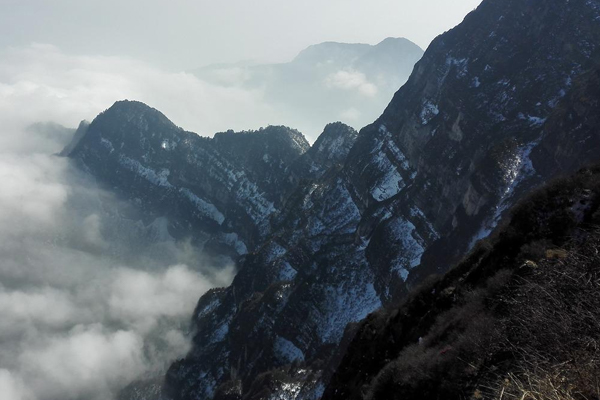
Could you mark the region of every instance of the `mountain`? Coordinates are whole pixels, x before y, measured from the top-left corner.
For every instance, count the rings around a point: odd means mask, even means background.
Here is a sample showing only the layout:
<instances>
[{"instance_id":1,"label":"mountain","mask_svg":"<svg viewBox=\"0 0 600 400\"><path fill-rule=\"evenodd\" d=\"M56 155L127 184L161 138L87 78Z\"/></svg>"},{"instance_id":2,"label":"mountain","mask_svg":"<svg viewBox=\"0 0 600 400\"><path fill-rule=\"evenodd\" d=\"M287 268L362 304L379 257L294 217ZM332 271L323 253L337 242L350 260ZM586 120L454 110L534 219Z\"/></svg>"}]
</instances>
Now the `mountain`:
<instances>
[{"instance_id":1,"label":"mountain","mask_svg":"<svg viewBox=\"0 0 600 400\"><path fill-rule=\"evenodd\" d=\"M376 122L357 132L342 124L329 124L312 147L296 131L273 126L257 132L225 133L208 140L176 127L157 111L137 102L119 102L93 121L69 153L84 169L138 207L147 218L167 217L171 236L192 236L205 250L235 258L239 272L230 287L210 291L200 299L192 319L195 326L193 347L187 357L173 364L166 377L163 396L174 399L310 399L333 395L326 388L356 330L353 325L377 309L397 304L430 274L444 272L468 253L477 240L488 235L517 201L544 182L597 159L598 57L600 2L589 0L485 0L462 24L434 40L408 79ZM319 49L310 49L298 62L318 57Z\"/></svg>"},{"instance_id":2,"label":"mountain","mask_svg":"<svg viewBox=\"0 0 600 400\"><path fill-rule=\"evenodd\" d=\"M373 313L356 328L357 332L322 399L378 399L551 398L596 398L600 373L599 350L595 345L600 327L600 260L597 249L600 244L600 167L595 166L553 182L529 196L511 211L511 219L489 239L482 242L461 262L444 276L427 280L399 306Z\"/></svg>"},{"instance_id":3,"label":"mountain","mask_svg":"<svg viewBox=\"0 0 600 400\"><path fill-rule=\"evenodd\" d=\"M376 45L327 42L311 46L301 52L291 62L280 64L255 65L248 63L209 66L192 71L199 78L217 85L229 87L238 86L262 93L265 102L271 105L280 119L293 126L302 127L302 131L310 137L315 138L325 124L333 120L341 120L348 124L357 128L362 127L371 122L380 115L382 109L388 104L394 93L408 78L415 64L423 54L423 50L409 40L401 38L388 38Z\"/></svg>"},{"instance_id":4,"label":"mountain","mask_svg":"<svg viewBox=\"0 0 600 400\"><path fill-rule=\"evenodd\" d=\"M177 127L160 112L138 102L120 101L100 115L90 125L82 124L75 135L73 142L63 152L96 178L101 185L114 191L122 198L135 205L139 213L138 219L149 223L158 218L168 218L168 233L177 239L191 237L194 244L215 255L227 255L235 258L252 250L256 242L261 242L269 230L269 218L282 204L280 192L293 185L285 171L310 147L303 135L296 131L285 127L270 127L254 132L219 132L212 138L204 138Z\"/></svg>"},{"instance_id":5,"label":"mountain","mask_svg":"<svg viewBox=\"0 0 600 400\"><path fill-rule=\"evenodd\" d=\"M343 165L297 187L273 223L272 234L254 253L241 260L237 277L230 288L213 292L201 299L195 314L197 329L192 352L183 360L173 365L167 377L167 393L176 399L215 398L318 398L341 356L345 327L380 307L396 303L429 274L443 272L465 255L477 239L488 235L509 208L533 188L559 173L565 173L597 158L578 142L597 144L599 134L586 123L567 134L553 127L562 112L578 106L572 103L581 81L597 63L598 3L591 1L485 1L459 26L434 40L408 81L396 95L381 117L361 132ZM558 150L552 142L569 151L554 151L555 159L537 155L541 149ZM592 118L583 111L580 119Z\"/></svg>"}]
</instances>

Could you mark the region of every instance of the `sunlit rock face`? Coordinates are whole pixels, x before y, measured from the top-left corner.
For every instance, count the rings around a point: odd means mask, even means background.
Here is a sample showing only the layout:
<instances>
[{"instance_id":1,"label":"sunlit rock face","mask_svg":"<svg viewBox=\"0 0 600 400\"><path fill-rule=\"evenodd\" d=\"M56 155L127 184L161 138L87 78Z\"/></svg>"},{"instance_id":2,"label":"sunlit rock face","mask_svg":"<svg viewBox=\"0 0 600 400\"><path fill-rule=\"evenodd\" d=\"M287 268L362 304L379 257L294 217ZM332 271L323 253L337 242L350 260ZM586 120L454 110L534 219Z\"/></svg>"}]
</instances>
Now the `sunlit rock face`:
<instances>
[{"instance_id":1,"label":"sunlit rock face","mask_svg":"<svg viewBox=\"0 0 600 400\"><path fill-rule=\"evenodd\" d=\"M348 323L357 322L376 309L402 299L409 289L430 273L444 271L468 250L475 240L488 234L509 207L534 187L557 174L569 171L597 157L598 133L593 130L595 100L587 93L597 89L597 72L591 71L600 41L598 1L558 1L487 0L458 26L435 40L380 118L359 133L341 124L330 124L311 148L297 132L282 127L238 134L230 132L207 139L182 131L157 112L137 103L119 103L95 120L70 154L97 178L150 213L168 216L174 233L204 237L207 247L237 255L239 273L230 287L209 292L201 298L193 317L195 325L194 347L186 358L175 363L167 374L163 395L172 399L248 398L319 399L351 335Z\"/></svg>"}]
</instances>

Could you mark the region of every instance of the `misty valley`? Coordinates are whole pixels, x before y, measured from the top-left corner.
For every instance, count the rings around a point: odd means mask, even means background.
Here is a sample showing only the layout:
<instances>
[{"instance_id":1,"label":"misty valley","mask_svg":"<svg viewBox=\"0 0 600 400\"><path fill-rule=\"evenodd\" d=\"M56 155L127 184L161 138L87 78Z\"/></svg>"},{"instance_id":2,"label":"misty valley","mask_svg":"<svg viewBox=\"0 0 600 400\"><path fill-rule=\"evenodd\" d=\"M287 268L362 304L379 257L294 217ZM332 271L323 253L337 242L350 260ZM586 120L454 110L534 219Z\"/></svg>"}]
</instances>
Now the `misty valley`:
<instances>
[{"instance_id":1,"label":"misty valley","mask_svg":"<svg viewBox=\"0 0 600 400\"><path fill-rule=\"evenodd\" d=\"M600 17L600 0L478 0L460 5L398 3L406 16L386 2L321 6L321 15L306 5L239 4L236 11L216 4L123 6L121 18L138 13L165 23L139 27L170 33L172 42L137 40L135 30L118 21L97 0L72 8L62 0L53 5L5 5L4 30L15 34L14 42L0 42L0 360L0 400L220 400L478 399L600 400ZM36 40L38 33L68 49L79 43L67 16L98 13L89 23L87 51L72 51ZM249 39L261 37L285 56L274 62L267 58L230 62L260 48ZM364 19L381 38L370 44L327 40L338 32L367 34ZM199 64L182 68L168 63L181 44L181 57ZM178 36L194 29L199 45L191 50ZM64 36L56 36L43 21L64 22ZM299 51L289 49L314 37L325 37ZM390 34L412 31L420 44ZM307 25L296 31L293 22L302 15ZM17 25L39 26L25 35ZM202 64L188 54L195 52L208 58ZM290 29L278 34L272 30L283 22ZM112 26L103 25L101 15L111 15ZM412 18L419 9L429 20ZM205 18L202 27L189 17ZM327 16L331 26L318 23Z\"/></svg>"}]
</instances>

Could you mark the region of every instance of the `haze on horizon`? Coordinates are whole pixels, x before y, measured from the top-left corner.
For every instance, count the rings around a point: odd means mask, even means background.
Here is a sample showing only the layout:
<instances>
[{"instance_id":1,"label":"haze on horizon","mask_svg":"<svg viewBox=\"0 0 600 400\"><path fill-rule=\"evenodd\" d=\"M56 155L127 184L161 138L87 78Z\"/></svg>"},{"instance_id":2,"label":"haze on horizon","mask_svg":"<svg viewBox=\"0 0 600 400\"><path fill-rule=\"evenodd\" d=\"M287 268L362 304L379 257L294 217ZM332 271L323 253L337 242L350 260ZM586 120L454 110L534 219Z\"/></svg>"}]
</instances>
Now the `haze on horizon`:
<instances>
[{"instance_id":1,"label":"haze on horizon","mask_svg":"<svg viewBox=\"0 0 600 400\"><path fill-rule=\"evenodd\" d=\"M127 99L141 101L160 110L177 125L204 136L210 136L219 131L256 129L269 125L285 125L300 130L311 143L321 132L326 123L340 121L359 129L376 118L403 82L391 80L384 84L347 66L312 83L322 91L298 96L279 82L266 82L297 101L283 103L269 94L262 85L248 85L248 71L223 70L223 75L234 80L224 85L190 73L202 66L252 60L257 63L288 62L308 46L328 41L376 44L388 37L405 37L425 49L433 38L458 24L481 0L464 0L450 3L444 0L427 0L417 3L404 0L333 0L323 3L312 0L294 3L271 0L212 2L204 0L189 2L178 0L168 3L155 0L121 2L114 0L0 0L0 112L20 129L39 121L49 121L73 128L83 119L90 120L118 100ZM343 91L357 101L327 111L337 98L345 98ZM329 102L316 115L303 105L318 107L311 99ZM334 97L321 95L332 83L338 93ZM291 86L307 78L293 75Z\"/></svg>"},{"instance_id":2,"label":"haze on horizon","mask_svg":"<svg viewBox=\"0 0 600 400\"><path fill-rule=\"evenodd\" d=\"M418 2L406 0L307 0L295 2L271 0L232 0L225 2L202 0L191 2L183 0L168 2L157 0L129 0L125 2L116 0L0 0L0 49L37 43L50 44L69 54L114 56L134 58L171 71L187 70L214 63L229 63L245 60L261 62L285 62L290 60L301 50L309 45L329 41L376 44L387 37L405 37L425 49L433 38L461 22L464 16L479 4L480 0L423 0Z\"/></svg>"}]
</instances>

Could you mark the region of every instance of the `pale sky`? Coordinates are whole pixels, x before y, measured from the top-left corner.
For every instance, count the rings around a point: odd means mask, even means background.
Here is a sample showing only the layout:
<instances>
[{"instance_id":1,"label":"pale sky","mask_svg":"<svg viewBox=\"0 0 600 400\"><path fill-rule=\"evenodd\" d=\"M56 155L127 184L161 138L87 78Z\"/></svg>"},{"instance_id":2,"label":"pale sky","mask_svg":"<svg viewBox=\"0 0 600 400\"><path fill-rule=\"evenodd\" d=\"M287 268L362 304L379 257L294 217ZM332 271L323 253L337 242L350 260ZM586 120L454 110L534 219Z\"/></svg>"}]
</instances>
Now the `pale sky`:
<instances>
[{"instance_id":1,"label":"pale sky","mask_svg":"<svg viewBox=\"0 0 600 400\"><path fill-rule=\"evenodd\" d=\"M387 37L406 37L425 49L434 37L460 23L466 14L480 4L479 0L260 0L0 0L0 49L37 43L50 44L69 54L120 56L127 56L170 70L185 70L213 63L253 60L259 62L287 62L306 46L326 41L355 42L375 44Z\"/></svg>"}]
</instances>

